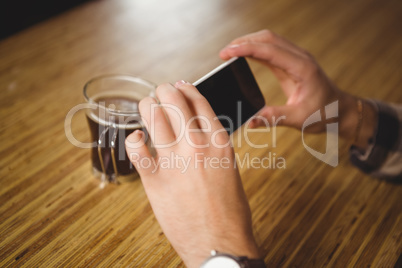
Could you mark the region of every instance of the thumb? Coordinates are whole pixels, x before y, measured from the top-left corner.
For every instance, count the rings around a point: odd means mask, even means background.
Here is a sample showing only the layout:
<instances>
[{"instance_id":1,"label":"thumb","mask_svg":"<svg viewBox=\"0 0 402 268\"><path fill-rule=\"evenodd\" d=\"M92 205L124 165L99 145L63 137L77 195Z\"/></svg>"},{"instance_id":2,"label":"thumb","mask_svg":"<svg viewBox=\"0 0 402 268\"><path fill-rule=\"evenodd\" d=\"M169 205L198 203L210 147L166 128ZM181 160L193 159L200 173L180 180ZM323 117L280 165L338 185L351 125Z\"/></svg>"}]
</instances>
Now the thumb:
<instances>
[{"instance_id":1,"label":"thumb","mask_svg":"<svg viewBox=\"0 0 402 268\"><path fill-rule=\"evenodd\" d=\"M146 144L144 134L141 130L136 130L126 138L125 144L127 156L138 172L141 177L145 176L151 173L154 167L153 157Z\"/></svg>"},{"instance_id":2,"label":"thumb","mask_svg":"<svg viewBox=\"0 0 402 268\"><path fill-rule=\"evenodd\" d=\"M249 120L248 125L249 128L265 127L280 126L298 127L297 121L294 117L297 115L296 111L296 107L289 105L283 106L266 106L261 109L258 113Z\"/></svg>"}]
</instances>

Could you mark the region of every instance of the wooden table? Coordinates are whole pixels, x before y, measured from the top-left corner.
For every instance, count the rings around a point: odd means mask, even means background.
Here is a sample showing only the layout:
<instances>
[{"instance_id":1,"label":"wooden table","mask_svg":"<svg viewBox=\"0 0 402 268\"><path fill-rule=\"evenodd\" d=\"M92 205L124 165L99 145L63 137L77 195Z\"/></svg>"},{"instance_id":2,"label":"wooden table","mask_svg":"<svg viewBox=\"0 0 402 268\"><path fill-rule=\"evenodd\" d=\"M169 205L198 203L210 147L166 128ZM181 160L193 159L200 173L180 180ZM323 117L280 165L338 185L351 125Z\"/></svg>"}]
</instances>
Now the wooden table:
<instances>
[{"instance_id":1,"label":"wooden table","mask_svg":"<svg viewBox=\"0 0 402 268\"><path fill-rule=\"evenodd\" d=\"M402 103L402 63L402 6L400 0L340 0L318 1L276 0L272 1L254 0L170 0L104 0L89 2L23 31L0 42L0 173L0 267L180 267L184 265L163 234L153 214L140 181L119 185L108 185L102 189L92 175L88 149L77 148L66 139L64 121L69 110L83 102L82 87L87 80L97 75L108 73L126 73L141 76L157 83L185 80L194 81L221 62L217 52L235 37L264 28L269 28L310 51L340 88L357 95ZM348 161L348 144L339 143L339 166L334 168L313 157L304 147L300 133L292 129L279 128L268 133L254 133L250 138L254 143L270 145L265 148L253 149L242 139L235 142L237 156L284 158L286 167L273 165L264 169L242 166L240 170L253 213L254 231L269 267L336 267L355 266L392 267L398 262L401 266L402 234L402 187L373 179L354 169ZM283 104L285 98L273 76L263 66L250 62L268 104ZM84 114L79 112L73 119L72 130L77 139L88 142L89 136ZM308 135L304 141L311 147L325 152L325 136Z\"/></svg>"}]
</instances>

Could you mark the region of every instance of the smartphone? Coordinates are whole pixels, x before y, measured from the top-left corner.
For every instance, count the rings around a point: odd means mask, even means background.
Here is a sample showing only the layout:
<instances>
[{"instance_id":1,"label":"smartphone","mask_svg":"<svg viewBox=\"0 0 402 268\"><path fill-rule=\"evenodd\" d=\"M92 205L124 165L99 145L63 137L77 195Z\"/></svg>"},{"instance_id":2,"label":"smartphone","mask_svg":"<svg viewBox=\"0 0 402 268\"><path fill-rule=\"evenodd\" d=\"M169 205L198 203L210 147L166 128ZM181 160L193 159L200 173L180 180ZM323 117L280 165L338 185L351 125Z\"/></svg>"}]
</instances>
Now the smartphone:
<instances>
[{"instance_id":1,"label":"smartphone","mask_svg":"<svg viewBox=\"0 0 402 268\"><path fill-rule=\"evenodd\" d=\"M224 128L231 134L262 108L265 104L264 98L245 58L241 57L237 57L229 60L216 68L195 82L193 84L208 101Z\"/></svg>"}]
</instances>

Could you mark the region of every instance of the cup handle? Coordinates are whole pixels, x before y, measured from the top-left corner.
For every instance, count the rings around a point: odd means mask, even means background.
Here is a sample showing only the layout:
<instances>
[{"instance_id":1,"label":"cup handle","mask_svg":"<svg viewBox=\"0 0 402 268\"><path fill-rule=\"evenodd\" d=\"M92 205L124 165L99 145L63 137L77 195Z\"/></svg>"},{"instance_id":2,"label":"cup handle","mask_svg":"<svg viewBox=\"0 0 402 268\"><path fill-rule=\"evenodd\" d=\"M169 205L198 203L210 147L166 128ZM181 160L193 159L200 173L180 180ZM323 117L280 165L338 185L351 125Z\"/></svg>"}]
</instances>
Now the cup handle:
<instances>
[{"instance_id":1,"label":"cup handle","mask_svg":"<svg viewBox=\"0 0 402 268\"><path fill-rule=\"evenodd\" d=\"M104 162L101 149L102 149L103 144L105 141L105 136L108 131L109 131L109 127L106 127L99 136L98 143L98 155L100 162L102 170L101 182L104 183L107 181L108 181L106 170L104 164Z\"/></svg>"},{"instance_id":2,"label":"cup handle","mask_svg":"<svg viewBox=\"0 0 402 268\"><path fill-rule=\"evenodd\" d=\"M102 154L102 147L105 142L105 137L107 133L110 129L110 127L106 127L102 132L99 137L98 142L98 155L100 162L103 174L101 181L104 182L109 181L114 183L118 183L117 178L119 174L118 172L117 165L115 149L116 147L116 142L118 133L118 129L116 128L111 128L114 130L112 138L110 142L110 146L112 161L113 168L114 170L114 174L109 177L107 175L105 166Z\"/></svg>"},{"instance_id":3,"label":"cup handle","mask_svg":"<svg viewBox=\"0 0 402 268\"><path fill-rule=\"evenodd\" d=\"M117 178L119 174L118 172L116 159L115 152L116 143L118 132L118 128L114 128L114 132L111 141L111 151L112 161L114 172L115 175L111 177L111 179L114 183L118 183Z\"/></svg>"}]
</instances>

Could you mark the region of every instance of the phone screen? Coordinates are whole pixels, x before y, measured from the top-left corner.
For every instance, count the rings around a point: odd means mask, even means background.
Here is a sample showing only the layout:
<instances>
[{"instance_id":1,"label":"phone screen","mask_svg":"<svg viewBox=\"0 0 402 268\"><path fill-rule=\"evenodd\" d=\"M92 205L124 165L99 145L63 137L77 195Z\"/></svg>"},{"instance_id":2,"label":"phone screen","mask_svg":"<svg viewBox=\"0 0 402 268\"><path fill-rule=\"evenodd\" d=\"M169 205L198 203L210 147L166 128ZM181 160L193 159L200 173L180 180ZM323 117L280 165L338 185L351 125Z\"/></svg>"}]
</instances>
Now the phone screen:
<instances>
[{"instance_id":1,"label":"phone screen","mask_svg":"<svg viewBox=\"0 0 402 268\"><path fill-rule=\"evenodd\" d=\"M199 91L209 102L224 128L231 134L251 117L257 113L265 104L264 98L250 69L247 62L242 56L238 58L234 58L224 63L194 83Z\"/></svg>"}]
</instances>

